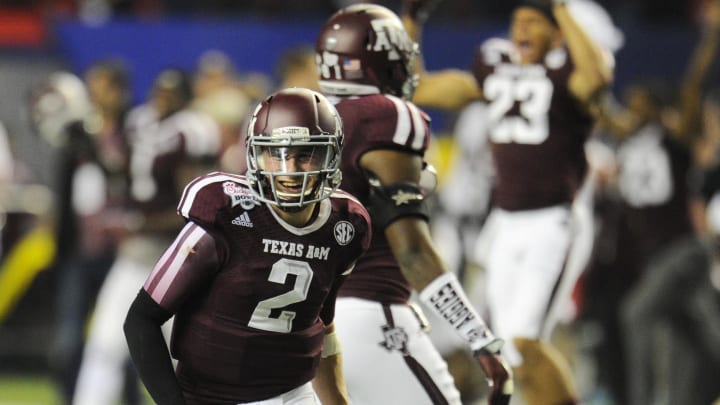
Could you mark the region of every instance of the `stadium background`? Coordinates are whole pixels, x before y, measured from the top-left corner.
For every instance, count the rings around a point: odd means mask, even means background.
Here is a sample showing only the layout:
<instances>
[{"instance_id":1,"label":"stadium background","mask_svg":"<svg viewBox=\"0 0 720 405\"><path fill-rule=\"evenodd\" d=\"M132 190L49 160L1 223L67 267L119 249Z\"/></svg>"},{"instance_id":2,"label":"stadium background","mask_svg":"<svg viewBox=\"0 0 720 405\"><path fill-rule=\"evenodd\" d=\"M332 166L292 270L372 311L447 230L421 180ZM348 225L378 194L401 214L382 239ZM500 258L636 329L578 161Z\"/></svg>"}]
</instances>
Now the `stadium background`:
<instances>
[{"instance_id":1,"label":"stadium background","mask_svg":"<svg viewBox=\"0 0 720 405\"><path fill-rule=\"evenodd\" d=\"M131 66L133 98L136 103L143 100L154 77L163 68L173 66L194 70L201 53L211 49L223 51L230 57L242 74L262 73L272 77L277 60L284 50L298 45L311 44L323 20L336 8L340 1L189 1L117 1L105 8L88 6L103 1L85 0L83 4L67 1L0 1L0 119L7 128L15 158L32 181L53 187L53 156L51 150L36 137L29 123L27 101L29 89L50 72L60 69L81 73L95 61L112 57L122 58ZM696 8L700 1L607 1L603 2L624 34L625 44L616 54L615 90L619 92L629 83L640 78L657 77L677 83L698 35ZM42 375L46 366L45 350L52 335L54 273L42 271L30 279L23 294L10 301L0 315L0 404L23 403L53 404L54 392ZM451 67L465 68L470 64L471 50L485 38L505 33L511 2L446 0L429 22L424 41L424 56L428 69ZM450 128L454 117L431 110L435 131L441 135ZM24 232L4 228L3 253L15 242L11 235ZM5 255L0 260L0 281L7 264ZM386 1L381 3L398 10L398 2ZM712 80L717 84L717 68ZM7 288L0 285L0 296Z\"/></svg>"}]
</instances>

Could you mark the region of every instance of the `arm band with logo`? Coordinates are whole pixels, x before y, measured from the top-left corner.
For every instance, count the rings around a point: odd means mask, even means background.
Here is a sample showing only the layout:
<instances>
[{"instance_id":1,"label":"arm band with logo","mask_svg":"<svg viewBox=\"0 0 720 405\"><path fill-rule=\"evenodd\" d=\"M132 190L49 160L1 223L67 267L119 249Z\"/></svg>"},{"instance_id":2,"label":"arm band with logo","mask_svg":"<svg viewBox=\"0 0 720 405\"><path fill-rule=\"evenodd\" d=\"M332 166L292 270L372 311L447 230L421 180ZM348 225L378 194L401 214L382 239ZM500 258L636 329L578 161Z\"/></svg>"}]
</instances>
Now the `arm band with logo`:
<instances>
[{"instance_id":1,"label":"arm band with logo","mask_svg":"<svg viewBox=\"0 0 720 405\"><path fill-rule=\"evenodd\" d=\"M466 341L474 354L478 352L498 353L503 345L503 341L494 335L470 303L454 273L445 273L435 279L419 293L419 299L437 315L448 322L463 340Z\"/></svg>"},{"instance_id":2,"label":"arm band with logo","mask_svg":"<svg viewBox=\"0 0 720 405\"><path fill-rule=\"evenodd\" d=\"M404 217L412 216L421 218L426 221L429 219L429 208L424 196L419 185L411 182L406 182L385 186L380 185L378 180L371 180L369 203L367 207L372 219L373 225L380 229L384 229L394 221Z\"/></svg>"},{"instance_id":3,"label":"arm band with logo","mask_svg":"<svg viewBox=\"0 0 720 405\"><path fill-rule=\"evenodd\" d=\"M336 355L341 352L341 347L340 342L335 332L331 332L333 333L326 334L324 338L324 345L321 353L321 357L324 358Z\"/></svg>"}]
</instances>

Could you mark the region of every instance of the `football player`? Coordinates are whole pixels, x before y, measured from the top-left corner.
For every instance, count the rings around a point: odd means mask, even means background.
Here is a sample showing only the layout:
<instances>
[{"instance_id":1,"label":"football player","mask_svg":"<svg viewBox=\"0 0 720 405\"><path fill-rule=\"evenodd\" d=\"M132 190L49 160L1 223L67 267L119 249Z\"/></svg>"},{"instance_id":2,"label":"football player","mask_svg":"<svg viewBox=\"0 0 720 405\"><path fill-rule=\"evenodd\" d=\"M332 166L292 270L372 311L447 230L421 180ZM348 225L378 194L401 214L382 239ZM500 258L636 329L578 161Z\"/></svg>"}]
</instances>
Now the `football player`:
<instances>
[{"instance_id":1,"label":"football player","mask_svg":"<svg viewBox=\"0 0 720 405\"><path fill-rule=\"evenodd\" d=\"M155 266L129 310L124 327L132 358L151 396L159 404L320 404L348 404L340 366L340 345L333 329L334 303L338 288L371 241L369 214L356 199L337 189L341 178L339 165L343 136L341 120L332 104L323 95L307 89L295 88L280 91L266 98L256 109L249 124L247 142L248 176L212 172L187 184L177 211L188 222ZM161 332L161 325L175 315L173 335L169 353ZM173 370L170 353L178 360L177 369Z\"/></svg>"},{"instance_id":2,"label":"football player","mask_svg":"<svg viewBox=\"0 0 720 405\"><path fill-rule=\"evenodd\" d=\"M428 194L434 187L432 175L425 165L423 157L429 142L429 120L426 114L409 101L414 87L413 63L418 50L395 13L380 5L360 4L346 7L330 17L320 31L316 44L320 89L334 100L345 125L346 142L341 166L344 178L341 187L357 197L367 206L373 222L374 236L368 253L359 259L356 270L340 290L337 306L336 329L344 348L344 368L350 399L353 404L460 404L460 396L444 361L430 340L422 311L410 304L411 291L416 290L420 299L464 340L483 368L491 386L490 404L508 403L512 390L512 378L500 353L502 341L494 336L471 304L454 274L447 271L432 242L428 228Z\"/></svg>"},{"instance_id":3,"label":"football player","mask_svg":"<svg viewBox=\"0 0 720 405\"><path fill-rule=\"evenodd\" d=\"M703 99L713 93L706 92L720 41L720 0L705 3L700 35L685 68L685 74L677 90L677 101L669 96L671 87L658 80L647 79L633 83L625 90L625 105L609 104L601 123L618 141L614 186L598 197L606 200L605 228L614 232L603 232L604 243L613 243L614 250L610 260L602 256L596 260L584 283L589 298L586 313L602 322L606 331L602 343L596 348L599 369L614 371L599 374L598 379L620 403L652 403L652 368L646 362L653 357L650 328L637 328L632 325L643 325L664 303L649 293L663 276L658 276L655 271L668 267L655 265L678 240L705 229L704 202L691 192L701 173L702 160L693 155L693 149L711 155L717 151L704 143ZM700 403L704 401L670 401L674 403ZM675 120L668 120L671 111ZM616 288L597 288L610 285ZM682 390L671 389L673 394Z\"/></svg>"},{"instance_id":4,"label":"football player","mask_svg":"<svg viewBox=\"0 0 720 405\"><path fill-rule=\"evenodd\" d=\"M124 65L113 61L103 61L93 64L86 72L83 79L68 72L55 72L34 90L30 110L39 135L54 148L58 163L56 167L57 203L55 235L58 253L53 266L58 276L56 299L56 332L48 351L53 373L59 385L63 403L71 403L83 351L85 326L96 295L116 255L117 242L110 214L120 205L125 193L126 163L128 156L127 143L121 128L126 111L129 91L128 75ZM128 393L139 393L136 384L128 389Z\"/></svg>"},{"instance_id":5,"label":"football player","mask_svg":"<svg viewBox=\"0 0 720 405\"><path fill-rule=\"evenodd\" d=\"M586 240L574 234L577 225L572 205L586 175L586 162L583 146L590 133L601 94L612 78L609 54L596 45L577 23L563 0L521 0L512 13L509 40L494 38L485 42L476 53L471 72L453 69L436 72L422 72L413 101L422 106L456 110L477 99L482 99L489 103L489 138L497 175L492 209L478 243L477 254L486 271L486 290L492 325L499 337L508 340L507 356L528 404L576 404L576 394L570 378L567 362L547 343L560 311L565 304L590 251L572 251L573 241ZM410 32L420 37L426 6L434 0L406 0L403 16Z\"/></svg>"}]
</instances>

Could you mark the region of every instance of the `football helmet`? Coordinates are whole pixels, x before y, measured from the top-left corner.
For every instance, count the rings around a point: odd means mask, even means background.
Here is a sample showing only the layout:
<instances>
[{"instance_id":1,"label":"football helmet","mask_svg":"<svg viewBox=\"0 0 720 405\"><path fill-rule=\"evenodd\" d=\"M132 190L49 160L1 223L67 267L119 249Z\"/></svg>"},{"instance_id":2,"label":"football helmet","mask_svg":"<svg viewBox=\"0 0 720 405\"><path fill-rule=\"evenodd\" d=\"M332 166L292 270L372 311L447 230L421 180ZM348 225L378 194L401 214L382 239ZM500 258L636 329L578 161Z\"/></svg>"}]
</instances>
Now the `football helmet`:
<instances>
[{"instance_id":1,"label":"football helmet","mask_svg":"<svg viewBox=\"0 0 720 405\"><path fill-rule=\"evenodd\" d=\"M393 95L407 99L411 98L417 84L417 76L414 72L414 64L420 48L408 35L399 17L392 11L382 6L374 4L356 4L344 8L334 14L322 27L316 41L316 61L319 72L319 85L324 94L339 95L363 95L380 93Z\"/></svg>"},{"instance_id":2,"label":"football helmet","mask_svg":"<svg viewBox=\"0 0 720 405\"><path fill-rule=\"evenodd\" d=\"M247 176L254 194L260 201L277 206L287 211L297 210L326 198L338 187L341 181L340 160L343 137L342 122L334 106L320 93L305 88L288 88L269 96L257 106L250 121L246 138L248 167Z\"/></svg>"},{"instance_id":3,"label":"football helmet","mask_svg":"<svg viewBox=\"0 0 720 405\"><path fill-rule=\"evenodd\" d=\"M82 122L91 113L91 103L84 83L77 75L65 71L58 71L53 73L31 90L30 97L30 113L32 121L38 133L53 147L63 147L67 140L66 131L68 126L75 122Z\"/></svg>"}]
</instances>

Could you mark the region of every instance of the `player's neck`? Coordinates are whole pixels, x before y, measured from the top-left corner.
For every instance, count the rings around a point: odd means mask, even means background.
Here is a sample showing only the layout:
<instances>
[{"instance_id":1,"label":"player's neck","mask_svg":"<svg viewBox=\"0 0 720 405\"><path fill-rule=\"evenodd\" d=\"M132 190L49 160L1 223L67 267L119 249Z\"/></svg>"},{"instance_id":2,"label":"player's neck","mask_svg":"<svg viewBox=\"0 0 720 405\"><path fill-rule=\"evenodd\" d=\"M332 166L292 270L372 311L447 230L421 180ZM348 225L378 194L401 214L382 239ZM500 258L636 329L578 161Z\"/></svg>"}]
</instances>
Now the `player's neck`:
<instances>
[{"instance_id":1,"label":"player's neck","mask_svg":"<svg viewBox=\"0 0 720 405\"><path fill-rule=\"evenodd\" d=\"M317 208L319 204L315 203L306 207L299 211L287 211L275 206L272 207L281 219L293 226L299 228L305 227L317 217Z\"/></svg>"}]
</instances>

